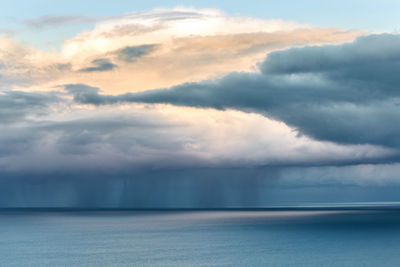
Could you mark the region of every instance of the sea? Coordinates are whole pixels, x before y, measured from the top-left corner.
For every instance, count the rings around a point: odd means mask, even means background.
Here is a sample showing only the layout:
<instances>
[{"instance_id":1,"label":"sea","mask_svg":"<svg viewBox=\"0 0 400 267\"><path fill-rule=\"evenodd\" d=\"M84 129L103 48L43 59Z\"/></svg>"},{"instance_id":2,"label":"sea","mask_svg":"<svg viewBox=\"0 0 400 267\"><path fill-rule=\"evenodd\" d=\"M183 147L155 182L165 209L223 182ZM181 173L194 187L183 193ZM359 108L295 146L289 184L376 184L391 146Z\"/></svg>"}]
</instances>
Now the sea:
<instances>
[{"instance_id":1,"label":"sea","mask_svg":"<svg viewBox=\"0 0 400 267\"><path fill-rule=\"evenodd\" d=\"M394 208L360 207L362 208L346 207L325 208L321 207L296 208L201 210L112 210L5 209L0 211L0 266L353 266L400 266L400 209Z\"/></svg>"}]
</instances>

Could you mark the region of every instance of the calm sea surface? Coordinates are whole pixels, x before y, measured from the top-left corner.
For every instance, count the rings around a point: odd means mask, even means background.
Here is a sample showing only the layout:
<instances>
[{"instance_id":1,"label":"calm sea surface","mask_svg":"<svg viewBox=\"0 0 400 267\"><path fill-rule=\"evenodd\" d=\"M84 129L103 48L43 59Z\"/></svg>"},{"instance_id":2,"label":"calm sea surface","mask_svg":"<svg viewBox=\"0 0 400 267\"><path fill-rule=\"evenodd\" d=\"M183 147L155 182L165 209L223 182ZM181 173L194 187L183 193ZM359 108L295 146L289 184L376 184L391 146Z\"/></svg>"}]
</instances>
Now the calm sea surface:
<instances>
[{"instance_id":1,"label":"calm sea surface","mask_svg":"<svg viewBox=\"0 0 400 267\"><path fill-rule=\"evenodd\" d=\"M400 266L400 212L391 210L381 211L324 210L320 211L300 210L286 211L275 211L96 211L59 211L0 211L0 266Z\"/></svg>"}]
</instances>

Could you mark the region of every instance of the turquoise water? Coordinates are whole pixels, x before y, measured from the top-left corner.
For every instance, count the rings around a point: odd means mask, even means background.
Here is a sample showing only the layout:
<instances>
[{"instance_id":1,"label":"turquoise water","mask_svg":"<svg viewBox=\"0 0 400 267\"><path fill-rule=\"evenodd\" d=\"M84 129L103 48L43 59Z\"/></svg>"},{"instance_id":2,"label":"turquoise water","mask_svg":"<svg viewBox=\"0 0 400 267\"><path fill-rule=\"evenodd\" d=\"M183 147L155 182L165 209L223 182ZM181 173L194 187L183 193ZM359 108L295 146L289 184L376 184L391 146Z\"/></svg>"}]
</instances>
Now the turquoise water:
<instances>
[{"instance_id":1,"label":"turquoise water","mask_svg":"<svg viewBox=\"0 0 400 267\"><path fill-rule=\"evenodd\" d=\"M306 210L281 210L279 211L170 211L166 212L150 211L63 211L4 211L0 212L0 266L400 266L400 212L390 210L378 211L324 210L320 211Z\"/></svg>"}]
</instances>

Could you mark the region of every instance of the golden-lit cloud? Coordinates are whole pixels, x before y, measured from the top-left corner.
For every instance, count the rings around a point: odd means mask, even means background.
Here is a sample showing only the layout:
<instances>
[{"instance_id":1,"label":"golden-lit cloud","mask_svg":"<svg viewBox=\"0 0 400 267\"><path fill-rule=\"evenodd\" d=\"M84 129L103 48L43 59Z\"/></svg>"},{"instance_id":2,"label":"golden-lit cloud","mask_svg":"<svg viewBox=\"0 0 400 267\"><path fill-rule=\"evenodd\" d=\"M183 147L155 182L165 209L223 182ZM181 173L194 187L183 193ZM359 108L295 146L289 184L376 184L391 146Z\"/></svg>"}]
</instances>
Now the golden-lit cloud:
<instances>
[{"instance_id":1,"label":"golden-lit cloud","mask_svg":"<svg viewBox=\"0 0 400 267\"><path fill-rule=\"evenodd\" d=\"M218 77L232 71L251 71L257 62L264 58L267 53L279 49L296 46L329 44L350 41L362 33L357 31L347 31L335 29L327 29L278 20L265 20L247 17L228 15L220 11L211 9L200 9L177 8L173 9L158 9L146 12L138 12L105 19L97 24L94 29L82 32L73 38L65 41L59 51L42 51L4 38L0 40L0 62L8 62L3 68L8 78L2 82L3 86L25 90L51 90L62 84L77 83L89 84L101 88L105 92L113 94L166 87L182 83Z\"/></svg>"}]
</instances>

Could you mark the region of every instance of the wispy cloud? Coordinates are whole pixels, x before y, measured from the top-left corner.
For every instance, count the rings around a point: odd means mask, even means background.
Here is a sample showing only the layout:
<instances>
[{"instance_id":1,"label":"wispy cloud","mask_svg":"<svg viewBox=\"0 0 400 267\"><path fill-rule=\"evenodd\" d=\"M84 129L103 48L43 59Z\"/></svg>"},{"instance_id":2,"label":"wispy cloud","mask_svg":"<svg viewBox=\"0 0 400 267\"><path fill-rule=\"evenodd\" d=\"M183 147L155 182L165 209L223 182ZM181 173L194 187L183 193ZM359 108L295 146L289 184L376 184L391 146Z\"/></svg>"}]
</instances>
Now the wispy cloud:
<instances>
[{"instance_id":1,"label":"wispy cloud","mask_svg":"<svg viewBox=\"0 0 400 267\"><path fill-rule=\"evenodd\" d=\"M81 16L73 15L47 15L49 16L44 16L37 18L27 20L23 21L23 24L28 25L26 26L33 27L39 29L44 29L49 28L60 27L68 25L76 25L81 24L94 23L100 20L101 20L101 18L95 17Z\"/></svg>"}]
</instances>

